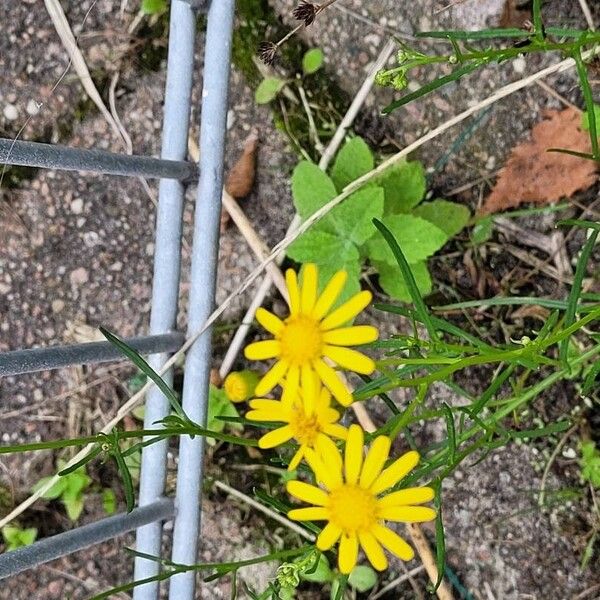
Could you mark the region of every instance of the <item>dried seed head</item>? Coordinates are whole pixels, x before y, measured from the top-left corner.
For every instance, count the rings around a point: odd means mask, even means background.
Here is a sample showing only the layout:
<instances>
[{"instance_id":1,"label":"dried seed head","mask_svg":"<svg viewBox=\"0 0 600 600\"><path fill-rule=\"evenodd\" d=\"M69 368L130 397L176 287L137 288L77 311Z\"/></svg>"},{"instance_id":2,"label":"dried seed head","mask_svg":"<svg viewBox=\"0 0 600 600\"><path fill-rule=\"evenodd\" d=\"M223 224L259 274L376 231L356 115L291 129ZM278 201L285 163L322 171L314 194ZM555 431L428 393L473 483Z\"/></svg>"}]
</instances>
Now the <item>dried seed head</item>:
<instances>
[{"instance_id":1,"label":"dried seed head","mask_svg":"<svg viewBox=\"0 0 600 600\"><path fill-rule=\"evenodd\" d=\"M259 48L259 55L262 61L267 65L271 65L275 60L278 48L278 46L274 43L265 41L260 43Z\"/></svg>"},{"instance_id":2,"label":"dried seed head","mask_svg":"<svg viewBox=\"0 0 600 600\"><path fill-rule=\"evenodd\" d=\"M292 13L294 18L301 21L304 21L305 26L309 26L314 20L318 10L319 6L303 0L295 8Z\"/></svg>"}]
</instances>

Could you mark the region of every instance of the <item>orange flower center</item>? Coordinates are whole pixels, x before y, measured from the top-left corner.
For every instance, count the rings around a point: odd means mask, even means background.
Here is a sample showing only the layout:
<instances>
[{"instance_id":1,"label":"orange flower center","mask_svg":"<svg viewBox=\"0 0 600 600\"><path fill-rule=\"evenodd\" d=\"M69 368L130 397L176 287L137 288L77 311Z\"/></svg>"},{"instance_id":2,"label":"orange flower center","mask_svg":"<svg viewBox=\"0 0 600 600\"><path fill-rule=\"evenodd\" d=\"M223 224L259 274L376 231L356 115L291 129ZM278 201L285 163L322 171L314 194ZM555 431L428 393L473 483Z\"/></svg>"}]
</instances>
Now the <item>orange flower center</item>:
<instances>
[{"instance_id":1,"label":"orange flower center","mask_svg":"<svg viewBox=\"0 0 600 600\"><path fill-rule=\"evenodd\" d=\"M323 343L319 322L312 318L305 315L296 315L286 319L284 326L279 335L279 339L281 344L281 358L293 366L302 366L321 356Z\"/></svg>"},{"instance_id":2,"label":"orange flower center","mask_svg":"<svg viewBox=\"0 0 600 600\"><path fill-rule=\"evenodd\" d=\"M348 535L353 534L359 531L366 531L373 527L377 521L377 499L373 494L357 485L344 484L329 494L329 502L328 507L330 514L330 521L339 527Z\"/></svg>"}]
</instances>

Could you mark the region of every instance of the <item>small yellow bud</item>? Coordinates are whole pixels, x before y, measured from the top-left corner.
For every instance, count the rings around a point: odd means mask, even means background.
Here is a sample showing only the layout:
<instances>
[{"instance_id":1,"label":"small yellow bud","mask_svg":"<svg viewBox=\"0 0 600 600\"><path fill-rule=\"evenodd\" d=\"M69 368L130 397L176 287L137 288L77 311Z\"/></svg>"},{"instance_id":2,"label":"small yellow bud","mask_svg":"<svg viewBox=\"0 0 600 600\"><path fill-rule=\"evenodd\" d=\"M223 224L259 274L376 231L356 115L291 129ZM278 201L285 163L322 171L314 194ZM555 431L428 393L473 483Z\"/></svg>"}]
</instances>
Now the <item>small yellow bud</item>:
<instances>
[{"instance_id":1,"label":"small yellow bud","mask_svg":"<svg viewBox=\"0 0 600 600\"><path fill-rule=\"evenodd\" d=\"M244 371L231 372L225 379L223 387L228 398L235 403L245 401L253 397L257 385L260 377L254 372L250 370L242 370Z\"/></svg>"}]
</instances>

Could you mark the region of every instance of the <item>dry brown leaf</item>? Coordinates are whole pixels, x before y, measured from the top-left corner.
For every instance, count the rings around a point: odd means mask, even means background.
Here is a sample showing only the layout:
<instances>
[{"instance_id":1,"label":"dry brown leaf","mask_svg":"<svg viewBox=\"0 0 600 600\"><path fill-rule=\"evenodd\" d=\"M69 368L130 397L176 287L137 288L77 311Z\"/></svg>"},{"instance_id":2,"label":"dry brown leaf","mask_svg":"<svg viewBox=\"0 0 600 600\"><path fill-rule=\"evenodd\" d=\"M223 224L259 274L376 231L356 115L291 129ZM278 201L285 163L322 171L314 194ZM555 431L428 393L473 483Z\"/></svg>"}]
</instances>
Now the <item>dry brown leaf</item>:
<instances>
[{"instance_id":1,"label":"dry brown leaf","mask_svg":"<svg viewBox=\"0 0 600 600\"><path fill-rule=\"evenodd\" d=\"M572 196L575 192L589 188L597 179L597 165L594 161L558 152L547 152L552 148L560 148L588 154L591 149L589 134L581 129L581 114L577 109L569 108L562 111L548 111L543 121L533 127L530 140L523 142L513 149L505 167L501 170L495 186L480 211L485 214L500 212L527 202L550 204Z\"/></svg>"}]
</instances>

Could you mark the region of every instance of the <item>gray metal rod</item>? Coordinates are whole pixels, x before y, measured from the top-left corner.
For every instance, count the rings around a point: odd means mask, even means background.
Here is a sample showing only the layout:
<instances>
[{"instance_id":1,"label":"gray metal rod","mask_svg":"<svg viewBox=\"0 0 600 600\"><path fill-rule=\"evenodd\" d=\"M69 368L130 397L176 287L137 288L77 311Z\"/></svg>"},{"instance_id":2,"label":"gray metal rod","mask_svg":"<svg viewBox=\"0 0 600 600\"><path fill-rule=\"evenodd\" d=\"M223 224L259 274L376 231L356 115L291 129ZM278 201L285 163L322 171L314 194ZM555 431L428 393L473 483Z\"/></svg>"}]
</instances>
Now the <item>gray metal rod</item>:
<instances>
[{"instance_id":1,"label":"gray metal rod","mask_svg":"<svg viewBox=\"0 0 600 600\"><path fill-rule=\"evenodd\" d=\"M93 545L106 541L135 529L143 524L158 520L164 520L172 517L174 513L174 505L171 499L163 498L152 504L141 508L136 508L130 513L125 513L114 515L60 534L43 539L31 545L9 552L0 555L0 579L15 575L21 572Z\"/></svg>"},{"instance_id":2,"label":"gray metal rod","mask_svg":"<svg viewBox=\"0 0 600 600\"><path fill-rule=\"evenodd\" d=\"M196 198L188 325L189 332L193 334L201 328L213 310L218 256L219 227L221 204L231 48L235 0L213 0L208 11L204 63L200 143L200 179ZM185 564L196 563L200 527L201 485L203 474L203 439L199 437L181 436L180 445L176 498L177 516L174 527L172 560ZM211 359L211 328L203 333L189 350L186 361L182 401L185 413L195 422L205 423ZM170 600L194 600L195 574L190 572L171 577L169 596Z\"/></svg>"},{"instance_id":3,"label":"gray metal rod","mask_svg":"<svg viewBox=\"0 0 600 600\"><path fill-rule=\"evenodd\" d=\"M109 341L28 349L0 353L0 376L15 375L55 369L76 365L99 363L124 359L123 355ZM185 338L183 334L178 332L171 332L166 334L137 337L123 340L143 355L176 351L183 345Z\"/></svg>"},{"instance_id":4,"label":"gray metal rod","mask_svg":"<svg viewBox=\"0 0 600 600\"><path fill-rule=\"evenodd\" d=\"M75 171L86 171L104 174L131 176L139 176L149 178L165 178L189 181L197 179L197 165L181 160L167 160L141 156L130 155L41 143L0 138L0 164L24 166Z\"/></svg>"},{"instance_id":5,"label":"gray metal rod","mask_svg":"<svg viewBox=\"0 0 600 600\"><path fill-rule=\"evenodd\" d=\"M194 60L194 47L196 28L195 14L189 4L181 0L173 0L171 4L169 44L165 96L162 149L161 158L178 161L186 157L189 126ZM182 218L184 199L184 186L178 181L160 179L157 211L152 304L150 323L150 334L159 334L176 328L181 255ZM142 453L139 498L139 505L144 506L153 502L164 493L168 443L166 439L144 448ZM155 556L161 555L162 523L154 522L137 529L136 548L141 552ZM169 402L157 387L153 387L147 394L145 412L145 427L152 428L155 423L169 414ZM136 556L135 562L134 579L140 580L155 576L159 570L159 563ZM159 591L159 582L152 582L134 589L134 600L157 600ZM159 371L167 360L167 353L150 356L149 362L155 370ZM170 384L172 380L172 370L162 376Z\"/></svg>"}]
</instances>

